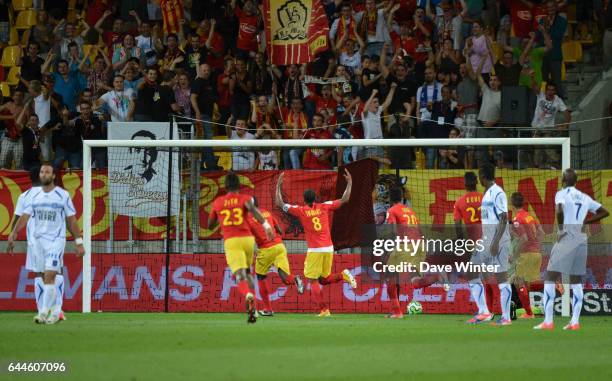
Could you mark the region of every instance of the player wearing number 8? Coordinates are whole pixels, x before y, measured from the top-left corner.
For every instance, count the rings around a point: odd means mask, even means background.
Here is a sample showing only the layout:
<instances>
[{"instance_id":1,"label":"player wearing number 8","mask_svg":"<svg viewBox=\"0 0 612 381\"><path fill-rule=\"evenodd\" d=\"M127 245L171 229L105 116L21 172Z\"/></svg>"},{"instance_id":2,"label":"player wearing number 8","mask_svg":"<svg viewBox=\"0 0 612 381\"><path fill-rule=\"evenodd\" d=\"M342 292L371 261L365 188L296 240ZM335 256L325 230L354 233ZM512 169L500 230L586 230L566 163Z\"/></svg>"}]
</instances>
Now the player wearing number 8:
<instances>
[{"instance_id":1,"label":"player wearing number 8","mask_svg":"<svg viewBox=\"0 0 612 381\"><path fill-rule=\"evenodd\" d=\"M254 204L252 196L239 193L240 183L238 176L230 171L225 178L225 186L227 194L219 197L214 200L208 220L208 228L212 229L219 221L221 233L224 239L224 247L227 263L235 277L238 284L238 289L241 295L245 298L248 316L247 323L256 323L256 315L253 280L250 275L250 268L253 262L253 257L255 241L247 220L247 212L251 213L258 223L262 224L268 238L272 240L274 235L272 227L268 221L263 217L259 210Z\"/></svg>"},{"instance_id":2,"label":"player wearing number 8","mask_svg":"<svg viewBox=\"0 0 612 381\"><path fill-rule=\"evenodd\" d=\"M304 199L305 205L299 206L284 203L281 191L284 173L280 175L276 190L276 205L288 213L298 218L304 228L308 248L304 268L304 277L310 280L312 295L320 310L319 317L326 317L331 315L326 303L321 298L321 285L326 285L338 282L343 280L350 284L352 288L356 288L356 280L347 268L340 273L331 274L334 248L331 238L329 212L336 210L349 201L352 184L351 174L345 169L344 176L347 182L347 186L341 198L342 199L320 203L315 202L317 193L309 189L304 192Z\"/></svg>"}]
</instances>

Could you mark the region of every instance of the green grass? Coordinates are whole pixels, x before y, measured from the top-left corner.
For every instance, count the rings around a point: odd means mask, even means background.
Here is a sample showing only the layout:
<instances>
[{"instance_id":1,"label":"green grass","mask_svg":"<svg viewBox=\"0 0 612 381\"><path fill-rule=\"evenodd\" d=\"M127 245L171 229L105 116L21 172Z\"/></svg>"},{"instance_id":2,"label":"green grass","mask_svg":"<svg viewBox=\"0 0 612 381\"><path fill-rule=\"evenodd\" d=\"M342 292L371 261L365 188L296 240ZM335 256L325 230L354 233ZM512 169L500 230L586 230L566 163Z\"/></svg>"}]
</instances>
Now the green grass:
<instances>
[{"instance_id":1,"label":"green grass","mask_svg":"<svg viewBox=\"0 0 612 381\"><path fill-rule=\"evenodd\" d=\"M246 325L245 316L236 314L145 314L121 313L69 314L68 321L52 326L33 325L30 313L1 313L0 318L0 362L5 369L8 361L44 361L61 360L68 364L70 370L66 374L49 377L55 379L104 380L285 380L486 380L491 381L528 379L543 380L612 380L612 317L583 317L581 331L567 332L560 330L566 319L557 318L557 329L552 332L534 332L531 328L534 322L517 321L512 327L465 326L466 316L450 315L423 315L397 320L387 320L378 315L336 315L326 319L319 319L311 315L279 314L271 318L260 318L256 325ZM0 372L0 380L45 379L39 375L10 375L3 368Z\"/></svg>"}]
</instances>

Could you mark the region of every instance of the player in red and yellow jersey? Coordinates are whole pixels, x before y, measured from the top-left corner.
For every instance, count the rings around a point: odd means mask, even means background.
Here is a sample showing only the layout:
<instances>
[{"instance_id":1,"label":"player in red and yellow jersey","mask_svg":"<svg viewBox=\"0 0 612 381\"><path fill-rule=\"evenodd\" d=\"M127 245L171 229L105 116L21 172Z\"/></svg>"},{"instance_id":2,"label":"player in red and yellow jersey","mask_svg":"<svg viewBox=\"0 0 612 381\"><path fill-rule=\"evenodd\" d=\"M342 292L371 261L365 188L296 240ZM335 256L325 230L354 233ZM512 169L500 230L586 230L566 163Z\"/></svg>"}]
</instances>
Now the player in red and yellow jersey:
<instances>
[{"instance_id":1,"label":"player in red and yellow jersey","mask_svg":"<svg viewBox=\"0 0 612 381\"><path fill-rule=\"evenodd\" d=\"M235 277L238 284L238 290L245 299L247 307L248 318L247 322L256 323L256 313L253 281L250 275L250 268L252 264L255 241L249 224L247 220L249 211L262 226L269 240L273 240L274 232L272 226L262 215L258 208L254 205L252 196L239 193L240 183L238 176L230 171L225 178L225 187L227 194L216 198L213 202L212 208L208 220L208 229L212 229L218 222L224 241L224 247L227 263Z\"/></svg>"},{"instance_id":2,"label":"player in red and yellow jersey","mask_svg":"<svg viewBox=\"0 0 612 381\"><path fill-rule=\"evenodd\" d=\"M326 317L331 315L328 307L321 297L321 285L326 285L338 282L343 280L350 284L353 289L357 287L355 279L347 268L340 273L331 274L334 249L330 232L330 212L336 210L349 201L352 184L351 174L345 169L344 176L347 182L347 186L341 198L342 199L320 203L315 202L317 196L315 192L309 189L304 192L304 206L286 204L283 200L281 191L284 173L280 175L276 190L276 204L286 212L298 218L303 226L308 248L304 268L304 276L310 281L313 298L320 308L319 317Z\"/></svg>"},{"instance_id":3,"label":"player in red and yellow jersey","mask_svg":"<svg viewBox=\"0 0 612 381\"><path fill-rule=\"evenodd\" d=\"M466 193L455 202L453 216L454 214L455 227L458 238L463 238L463 224L465 224L468 238L474 241L480 239L482 235L481 220L481 212L482 194L476 190L478 180L474 172L466 172L464 176L464 182Z\"/></svg>"},{"instance_id":4,"label":"player in red and yellow jersey","mask_svg":"<svg viewBox=\"0 0 612 381\"><path fill-rule=\"evenodd\" d=\"M255 270L257 276L260 295L263 301L264 309L259 311L259 316L273 316L273 311L271 305L267 280L267 275L272 265L276 267L278 274L285 285L289 286L295 284L297 288L298 294L303 294L304 290L303 284L301 278L291 274L286 248L281 239L282 230L272 214L268 211L264 209L260 209L262 216L271 224L275 231L274 237L269 239L262 225L251 215L248 220L258 248ZM258 206L256 198L253 198L255 206Z\"/></svg>"},{"instance_id":5,"label":"player in red and yellow jersey","mask_svg":"<svg viewBox=\"0 0 612 381\"><path fill-rule=\"evenodd\" d=\"M511 202L514 216L510 230L513 241L513 248L510 260L515 273L510 276L512 282L518 291L518 297L526 313L518 317L530 319L535 317L530 304L529 290L542 290L543 286L540 280L540 270L542 261L541 248L541 242L545 234L541 226L538 222L524 207L524 201L523 196L520 192L516 192L511 195Z\"/></svg>"},{"instance_id":6,"label":"player in red and yellow jersey","mask_svg":"<svg viewBox=\"0 0 612 381\"><path fill-rule=\"evenodd\" d=\"M419 227L420 223L416 214L413 209L402 202L403 198L403 190L399 187L390 188L389 195L390 201L392 205L387 212L386 224L395 225L394 232L396 235L402 237L406 236L412 242L422 241L423 237ZM425 261L426 253L419 248L415 248L411 243L409 251L395 251L390 254L385 264L395 266L405 264L412 264L416 269L420 269L420 263ZM403 313L399 301L400 283L399 274L394 273L392 274L384 274L387 284L387 291L391 304L391 312L387 317L396 319L403 318ZM444 284L444 288L448 291L448 287L446 273L424 275L420 274L410 279L410 286L413 290L426 287L438 281Z\"/></svg>"}]
</instances>

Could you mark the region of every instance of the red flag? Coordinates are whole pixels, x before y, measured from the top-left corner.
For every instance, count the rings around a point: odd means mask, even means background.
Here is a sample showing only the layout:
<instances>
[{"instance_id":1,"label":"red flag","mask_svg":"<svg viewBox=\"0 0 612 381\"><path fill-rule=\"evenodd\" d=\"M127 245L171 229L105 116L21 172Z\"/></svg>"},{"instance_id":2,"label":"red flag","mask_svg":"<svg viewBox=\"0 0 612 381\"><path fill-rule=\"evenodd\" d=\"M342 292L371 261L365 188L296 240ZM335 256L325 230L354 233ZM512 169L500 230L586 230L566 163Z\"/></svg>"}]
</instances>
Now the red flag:
<instances>
[{"instance_id":1,"label":"red flag","mask_svg":"<svg viewBox=\"0 0 612 381\"><path fill-rule=\"evenodd\" d=\"M328 37L329 29L328 20L320 0L264 0L264 18L267 41L267 47L272 63L276 65L301 64L313 61L315 54L328 48Z\"/></svg>"}]
</instances>

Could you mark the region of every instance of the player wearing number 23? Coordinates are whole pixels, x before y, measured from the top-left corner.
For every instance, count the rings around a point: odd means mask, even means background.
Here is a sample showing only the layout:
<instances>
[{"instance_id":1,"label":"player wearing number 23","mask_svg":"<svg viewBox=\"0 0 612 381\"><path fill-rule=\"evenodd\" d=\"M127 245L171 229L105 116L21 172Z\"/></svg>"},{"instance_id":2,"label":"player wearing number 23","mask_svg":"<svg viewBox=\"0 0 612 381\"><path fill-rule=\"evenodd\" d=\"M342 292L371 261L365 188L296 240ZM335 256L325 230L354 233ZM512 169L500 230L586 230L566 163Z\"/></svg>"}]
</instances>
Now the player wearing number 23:
<instances>
[{"instance_id":1,"label":"player wearing number 23","mask_svg":"<svg viewBox=\"0 0 612 381\"><path fill-rule=\"evenodd\" d=\"M255 205L252 196L239 193L240 181L235 173L231 172L226 175L225 182L226 194L214 200L208 220L208 228L211 229L219 222L222 235L224 239L224 247L227 263L235 277L238 284L238 290L245 298L248 316L247 323L256 323L256 317L253 280L249 274L253 259L255 241L247 219L249 211L263 228L268 239L274 239L274 229Z\"/></svg>"}]
</instances>

